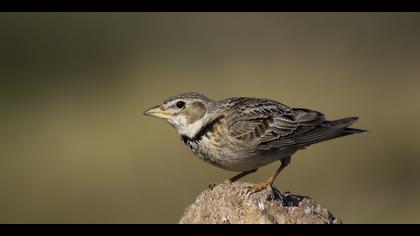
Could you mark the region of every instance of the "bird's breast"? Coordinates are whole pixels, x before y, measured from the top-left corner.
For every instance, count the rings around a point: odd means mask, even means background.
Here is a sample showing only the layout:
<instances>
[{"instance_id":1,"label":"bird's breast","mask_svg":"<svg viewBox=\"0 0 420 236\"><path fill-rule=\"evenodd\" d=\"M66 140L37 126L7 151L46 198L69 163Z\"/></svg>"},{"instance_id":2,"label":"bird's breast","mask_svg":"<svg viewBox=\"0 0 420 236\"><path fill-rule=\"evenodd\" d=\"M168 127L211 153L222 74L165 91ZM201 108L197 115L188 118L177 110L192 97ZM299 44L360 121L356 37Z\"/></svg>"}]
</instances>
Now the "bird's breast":
<instances>
[{"instance_id":1,"label":"bird's breast","mask_svg":"<svg viewBox=\"0 0 420 236\"><path fill-rule=\"evenodd\" d=\"M193 153L200 159L217 167L233 171L247 171L255 169L268 164L276 160L280 160L283 156L282 153L264 153L258 152L258 148L253 146L253 143L248 143L248 145L239 142L229 135L221 120L220 122L215 123L213 127L196 139L182 138L184 142Z\"/></svg>"}]
</instances>

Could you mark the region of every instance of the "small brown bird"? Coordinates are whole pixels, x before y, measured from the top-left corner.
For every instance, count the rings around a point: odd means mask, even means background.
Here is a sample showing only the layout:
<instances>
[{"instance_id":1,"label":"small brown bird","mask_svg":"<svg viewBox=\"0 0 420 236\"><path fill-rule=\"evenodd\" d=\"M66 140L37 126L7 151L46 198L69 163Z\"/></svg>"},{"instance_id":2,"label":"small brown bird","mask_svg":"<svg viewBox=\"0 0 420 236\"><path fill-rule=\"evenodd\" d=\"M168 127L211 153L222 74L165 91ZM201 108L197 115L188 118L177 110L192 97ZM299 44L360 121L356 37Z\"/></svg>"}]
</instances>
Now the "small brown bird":
<instances>
[{"instance_id":1,"label":"small brown bird","mask_svg":"<svg viewBox=\"0 0 420 236\"><path fill-rule=\"evenodd\" d=\"M278 160L282 162L280 166L266 182L255 185L252 191L256 192L273 185L274 181L278 175L290 162L291 156L297 151L310 145L332 139L366 131L349 127L359 118L350 117L332 121L326 120L323 114L313 110L301 108L291 108L281 103L267 99L244 97L235 97L217 101L196 93L190 92L167 98L161 105L155 106L145 111L144 115L165 119L177 130L183 142L188 146L191 151L201 159L213 165L224 169L241 173L231 178L229 181L233 182L255 171L259 168Z\"/></svg>"}]
</instances>

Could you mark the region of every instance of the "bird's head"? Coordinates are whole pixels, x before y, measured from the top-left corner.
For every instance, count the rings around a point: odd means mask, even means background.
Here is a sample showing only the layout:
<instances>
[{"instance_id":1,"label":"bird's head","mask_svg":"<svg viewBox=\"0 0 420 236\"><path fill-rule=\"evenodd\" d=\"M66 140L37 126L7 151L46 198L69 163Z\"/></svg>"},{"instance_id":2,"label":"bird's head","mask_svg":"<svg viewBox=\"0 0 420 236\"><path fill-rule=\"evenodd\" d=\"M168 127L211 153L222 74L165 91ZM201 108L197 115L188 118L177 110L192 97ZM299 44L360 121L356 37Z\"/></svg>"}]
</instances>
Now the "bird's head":
<instances>
[{"instance_id":1,"label":"bird's head","mask_svg":"<svg viewBox=\"0 0 420 236\"><path fill-rule=\"evenodd\" d=\"M176 128L179 134L191 138L193 138L199 131L211 118L208 113L214 101L198 93L189 92L181 94L168 98L160 105L155 106L148 109L144 112L144 115L163 119L169 122L172 126Z\"/></svg>"}]
</instances>

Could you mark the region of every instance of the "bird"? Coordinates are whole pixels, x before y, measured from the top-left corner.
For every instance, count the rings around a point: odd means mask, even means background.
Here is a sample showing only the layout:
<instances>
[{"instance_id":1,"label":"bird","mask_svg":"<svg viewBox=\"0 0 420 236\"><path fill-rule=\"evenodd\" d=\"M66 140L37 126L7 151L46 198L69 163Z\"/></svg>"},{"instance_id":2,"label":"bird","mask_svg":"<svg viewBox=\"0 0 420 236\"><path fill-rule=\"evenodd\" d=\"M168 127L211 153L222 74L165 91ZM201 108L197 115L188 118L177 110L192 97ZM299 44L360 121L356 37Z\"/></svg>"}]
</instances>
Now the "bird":
<instances>
[{"instance_id":1,"label":"bird","mask_svg":"<svg viewBox=\"0 0 420 236\"><path fill-rule=\"evenodd\" d=\"M143 115L164 119L177 130L180 138L198 158L210 164L220 168L239 173L227 180L230 184L247 175L256 172L259 168L280 160L280 165L269 179L264 182L255 184L252 188L252 192L257 192L272 187L276 178L290 162L293 154L313 144L353 134L368 132L366 130L349 127L359 118L354 116L335 120L327 120L323 113L305 108L293 108L279 102L270 99L249 97L232 97L220 100L214 100L195 92L187 92L166 98L162 104L147 109Z\"/></svg>"}]
</instances>

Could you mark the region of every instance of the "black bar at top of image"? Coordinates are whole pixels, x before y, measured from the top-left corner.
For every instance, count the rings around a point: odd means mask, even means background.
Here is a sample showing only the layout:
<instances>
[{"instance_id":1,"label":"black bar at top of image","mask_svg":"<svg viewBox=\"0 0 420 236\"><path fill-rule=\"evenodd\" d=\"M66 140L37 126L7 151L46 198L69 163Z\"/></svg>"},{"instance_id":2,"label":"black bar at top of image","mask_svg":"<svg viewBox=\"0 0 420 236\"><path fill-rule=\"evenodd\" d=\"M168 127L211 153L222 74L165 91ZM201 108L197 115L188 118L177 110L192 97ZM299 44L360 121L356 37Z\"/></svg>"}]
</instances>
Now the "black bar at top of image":
<instances>
[{"instance_id":1,"label":"black bar at top of image","mask_svg":"<svg viewBox=\"0 0 420 236\"><path fill-rule=\"evenodd\" d=\"M193 1L179 0L113 0L99 1L101 0L82 1L60 0L50 1L44 0L40 1L34 0L10 0L4 1L0 4L0 11L12 11L16 12L29 11L56 12L100 12L104 11L109 12L134 12L138 11L153 12L165 12L169 11L180 12L186 12L195 11L202 12L221 11L225 12L240 11L254 12L281 11L303 12L310 11L318 11L326 12L330 11L347 12L355 12L359 11L368 12L375 11L386 12L390 11L405 12L411 12L420 11L419 3L418 5L415 0L395 0L391 1L379 0L354 0L352 1L346 0L273 0L269 1L265 0L227 0L223 1L219 0L197 0Z\"/></svg>"}]
</instances>

